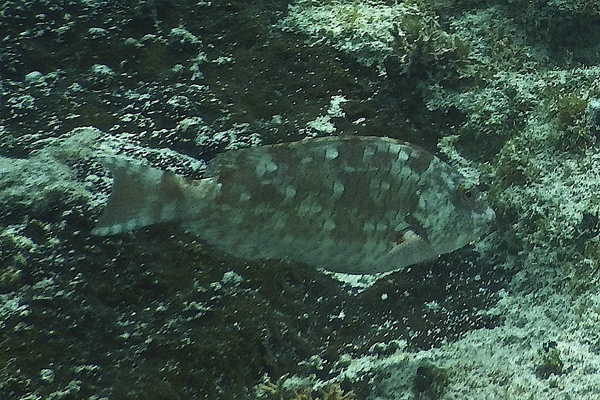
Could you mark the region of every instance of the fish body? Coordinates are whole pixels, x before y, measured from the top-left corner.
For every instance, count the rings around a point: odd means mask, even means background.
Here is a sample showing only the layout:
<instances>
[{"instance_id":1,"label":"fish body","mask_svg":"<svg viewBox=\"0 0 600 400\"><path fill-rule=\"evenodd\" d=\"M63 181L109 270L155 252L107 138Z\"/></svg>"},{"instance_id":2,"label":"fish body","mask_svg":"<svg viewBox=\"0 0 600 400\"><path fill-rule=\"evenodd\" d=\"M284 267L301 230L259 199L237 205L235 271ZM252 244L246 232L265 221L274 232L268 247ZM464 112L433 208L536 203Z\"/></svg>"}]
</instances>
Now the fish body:
<instances>
[{"instance_id":1,"label":"fish body","mask_svg":"<svg viewBox=\"0 0 600 400\"><path fill-rule=\"evenodd\" d=\"M133 161L114 159L110 167L114 175L113 188L106 208L92 234L111 235L162 222L177 222L206 242L243 259L281 259L308 264L339 272L366 274L396 270L455 250L480 237L494 218L494 213L475 188L468 189L464 179L454 168L417 146L389 138L353 136L324 138L227 151L210 160L205 179L192 180Z\"/></svg>"}]
</instances>

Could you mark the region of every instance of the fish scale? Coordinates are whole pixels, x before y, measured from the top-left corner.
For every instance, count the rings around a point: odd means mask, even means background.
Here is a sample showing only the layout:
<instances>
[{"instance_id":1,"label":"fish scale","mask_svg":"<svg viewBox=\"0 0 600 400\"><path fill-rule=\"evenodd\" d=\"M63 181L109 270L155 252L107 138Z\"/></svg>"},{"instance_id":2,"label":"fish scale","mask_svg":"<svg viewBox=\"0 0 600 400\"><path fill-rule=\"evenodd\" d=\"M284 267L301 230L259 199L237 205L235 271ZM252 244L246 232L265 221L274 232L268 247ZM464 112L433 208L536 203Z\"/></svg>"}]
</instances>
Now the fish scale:
<instances>
[{"instance_id":1,"label":"fish scale","mask_svg":"<svg viewBox=\"0 0 600 400\"><path fill-rule=\"evenodd\" d=\"M208 243L238 257L246 259L281 259L313 265L334 271L353 273L375 273L395 270L456 250L484 234L495 215L479 192L467 185L464 179L455 169L419 147L396 139L354 136L324 138L227 151L210 161L205 178L194 181L129 160L115 159L109 163L115 178L107 206L92 234L111 235L160 222L176 222Z\"/></svg>"}]
</instances>

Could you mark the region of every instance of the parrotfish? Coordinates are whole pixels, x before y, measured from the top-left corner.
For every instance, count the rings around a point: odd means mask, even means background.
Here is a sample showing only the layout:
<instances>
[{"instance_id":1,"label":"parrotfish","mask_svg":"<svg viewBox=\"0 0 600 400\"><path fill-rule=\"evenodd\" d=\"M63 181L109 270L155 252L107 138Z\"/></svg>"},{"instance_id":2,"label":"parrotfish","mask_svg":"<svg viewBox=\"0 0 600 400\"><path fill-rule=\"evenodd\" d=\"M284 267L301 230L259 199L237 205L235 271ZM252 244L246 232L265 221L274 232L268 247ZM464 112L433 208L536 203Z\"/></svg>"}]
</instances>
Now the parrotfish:
<instances>
[{"instance_id":1,"label":"parrotfish","mask_svg":"<svg viewBox=\"0 0 600 400\"><path fill-rule=\"evenodd\" d=\"M306 264L337 272L371 274L396 270L454 251L477 239L486 232L495 215L478 189L469 186L463 176L453 167L416 145L390 138L353 136L314 139L226 151L211 160L202 179L193 180L174 173L150 167L144 163L123 158L114 158L108 163L114 177L112 190L105 209L92 233L98 235L112 235L163 222L176 222L205 242L241 259L279 259Z\"/></svg>"}]
</instances>

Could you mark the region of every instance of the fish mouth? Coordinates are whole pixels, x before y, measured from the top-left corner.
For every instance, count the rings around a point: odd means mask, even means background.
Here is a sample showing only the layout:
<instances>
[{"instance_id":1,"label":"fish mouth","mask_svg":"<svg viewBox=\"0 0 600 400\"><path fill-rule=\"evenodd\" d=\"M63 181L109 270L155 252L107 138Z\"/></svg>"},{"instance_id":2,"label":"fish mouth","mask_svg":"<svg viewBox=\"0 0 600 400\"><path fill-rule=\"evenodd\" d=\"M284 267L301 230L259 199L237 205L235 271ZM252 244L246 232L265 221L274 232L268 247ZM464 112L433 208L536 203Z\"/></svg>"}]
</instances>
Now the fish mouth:
<instances>
[{"instance_id":1,"label":"fish mouth","mask_svg":"<svg viewBox=\"0 0 600 400\"><path fill-rule=\"evenodd\" d=\"M474 213L473 218L474 217L475 226L479 227L479 234L481 235L486 233L490 230L491 226L491 222L495 221L496 215L493 209L488 206L482 210L478 212Z\"/></svg>"},{"instance_id":2,"label":"fish mouth","mask_svg":"<svg viewBox=\"0 0 600 400\"><path fill-rule=\"evenodd\" d=\"M496 216L495 212L492 208L488 207L487 208L484 213L484 217L483 219L488 222L495 220Z\"/></svg>"}]
</instances>

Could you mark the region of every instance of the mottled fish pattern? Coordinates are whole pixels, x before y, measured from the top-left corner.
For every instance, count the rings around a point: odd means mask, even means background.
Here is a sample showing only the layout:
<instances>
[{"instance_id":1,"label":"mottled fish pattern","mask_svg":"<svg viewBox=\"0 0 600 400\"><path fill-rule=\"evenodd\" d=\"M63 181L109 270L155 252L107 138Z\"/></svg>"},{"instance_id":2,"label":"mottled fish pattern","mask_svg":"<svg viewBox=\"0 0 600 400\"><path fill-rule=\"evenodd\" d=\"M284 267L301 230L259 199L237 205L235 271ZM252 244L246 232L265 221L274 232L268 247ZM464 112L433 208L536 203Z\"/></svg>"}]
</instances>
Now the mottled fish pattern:
<instances>
[{"instance_id":1,"label":"mottled fish pattern","mask_svg":"<svg viewBox=\"0 0 600 400\"><path fill-rule=\"evenodd\" d=\"M453 251L480 237L494 218L494 213L475 188L468 188L463 177L453 168L433 155L414 145L393 139L376 137L331 137L228 151L210 161L205 179L194 180L150 167L140 162L116 158L109 163L114 176L113 189L106 208L92 234L111 235L161 222L177 222L206 242L244 259L282 259L317 266L333 271L364 274L391 271Z\"/></svg>"}]
</instances>

